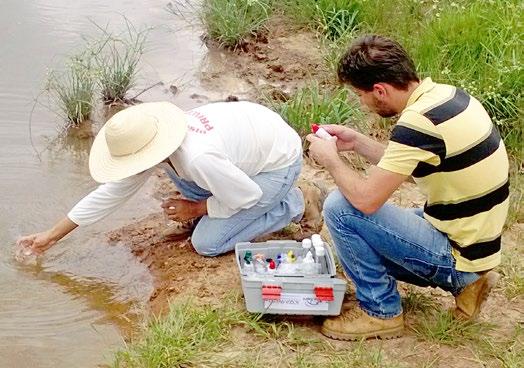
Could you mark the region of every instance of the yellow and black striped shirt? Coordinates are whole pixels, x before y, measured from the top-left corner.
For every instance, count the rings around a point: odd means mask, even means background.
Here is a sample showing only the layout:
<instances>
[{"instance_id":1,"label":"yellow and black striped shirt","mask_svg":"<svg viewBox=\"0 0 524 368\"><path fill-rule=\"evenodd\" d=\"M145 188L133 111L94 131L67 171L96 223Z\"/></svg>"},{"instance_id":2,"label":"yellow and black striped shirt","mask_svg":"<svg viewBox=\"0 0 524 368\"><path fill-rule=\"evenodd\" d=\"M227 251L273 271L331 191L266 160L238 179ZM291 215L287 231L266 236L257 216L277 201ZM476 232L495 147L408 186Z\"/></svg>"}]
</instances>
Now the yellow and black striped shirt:
<instances>
[{"instance_id":1,"label":"yellow and black striped shirt","mask_svg":"<svg viewBox=\"0 0 524 368\"><path fill-rule=\"evenodd\" d=\"M500 264L501 233L507 215L509 203L508 159L504 144L497 129L479 101L456 87L435 83L427 77L413 93L392 132L388 146L378 166L389 171L412 176L427 198L424 208L424 217L440 231L447 234L453 247L457 271L477 272L490 269Z\"/></svg>"}]
</instances>

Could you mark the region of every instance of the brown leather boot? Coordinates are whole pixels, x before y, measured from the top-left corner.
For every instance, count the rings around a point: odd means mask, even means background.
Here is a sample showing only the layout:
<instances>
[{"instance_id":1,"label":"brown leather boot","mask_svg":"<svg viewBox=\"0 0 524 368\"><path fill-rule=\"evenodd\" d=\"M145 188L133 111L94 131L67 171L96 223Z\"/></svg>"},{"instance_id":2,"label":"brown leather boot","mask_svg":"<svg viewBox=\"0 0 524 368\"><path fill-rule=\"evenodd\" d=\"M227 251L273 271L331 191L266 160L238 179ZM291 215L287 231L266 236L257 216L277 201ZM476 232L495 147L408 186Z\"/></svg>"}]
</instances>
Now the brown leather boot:
<instances>
[{"instance_id":1,"label":"brown leather boot","mask_svg":"<svg viewBox=\"0 0 524 368\"><path fill-rule=\"evenodd\" d=\"M491 290L496 284L500 278L500 274L494 271L490 271L480 276L478 280L466 286L462 292L457 296L455 297L456 307L453 311L454 318L465 320L471 320L477 318L483 305L487 298Z\"/></svg>"},{"instance_id":2,"label":"brown leather boot","mask_svg":"<svg viewBox=\"0 0 524 368\"><path fill-rule=\"evenodd\" d=\"M381 338L386 339L399 337L403 334L404 326L404 319L403 314L389 319L383 319L371 316L362 310L356 303L352 308L343 311L340 316L327 318L323 324L321 330L322 334L334 339L351 341L356 340L372 338Z\"/></svg>"}]
</instances>

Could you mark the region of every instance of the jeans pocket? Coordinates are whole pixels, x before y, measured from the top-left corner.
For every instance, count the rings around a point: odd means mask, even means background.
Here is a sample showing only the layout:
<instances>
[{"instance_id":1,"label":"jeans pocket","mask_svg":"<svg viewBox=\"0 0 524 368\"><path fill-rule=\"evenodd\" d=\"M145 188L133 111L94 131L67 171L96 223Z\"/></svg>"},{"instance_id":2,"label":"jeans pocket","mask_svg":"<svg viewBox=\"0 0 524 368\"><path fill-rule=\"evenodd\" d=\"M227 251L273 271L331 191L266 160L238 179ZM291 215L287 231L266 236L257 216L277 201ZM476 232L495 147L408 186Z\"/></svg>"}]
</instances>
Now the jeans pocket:
<instances>
[{"instance_id":1,"label":"jeans pocket","mask_svg":"<svg viewBox=\"0 0 524 368\"><path fill-rule=\"evenodd\" d=\"M429 281L433 281L433 280L437 275L439 270L439 266L427 262L416 258L405 257L404 260L406 268L420 277L425 279Z\"/></svg>"}]
</instances>

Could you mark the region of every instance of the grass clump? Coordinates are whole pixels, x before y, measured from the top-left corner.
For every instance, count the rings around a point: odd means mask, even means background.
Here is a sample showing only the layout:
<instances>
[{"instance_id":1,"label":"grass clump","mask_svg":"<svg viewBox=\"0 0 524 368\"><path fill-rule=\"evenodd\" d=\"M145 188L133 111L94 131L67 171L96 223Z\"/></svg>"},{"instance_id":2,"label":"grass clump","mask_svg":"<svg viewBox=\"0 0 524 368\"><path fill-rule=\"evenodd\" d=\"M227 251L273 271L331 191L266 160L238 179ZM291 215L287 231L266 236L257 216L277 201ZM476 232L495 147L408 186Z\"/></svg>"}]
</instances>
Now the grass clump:
<instances>
[{"instance_id":1,"label":"grass clump","mask_svg":"<svg viewBox=\"0 0 524 368\"><path fill-rule=\"evenodd\" d=\"M244 45L248 37L254 36L261 30L268 19L271 12L271 0L204 0L201 8L200 19L206 30L207 36L211 39L218 42L222 47L231 48L236 48Z\"/></svg>"},{"instance_id":2,"label":"grass clump","mask_svg":"<svg viewBox=\"0 0 524 368\"><path fill-rule=\"evenodd\" d=\"M102 99L107 104L115 102L124 102L128 91L134 87L136 81L139 63L144 51L144 46L147 35L147 30L138 31L125 19L127 32L122 35L115 35L111 33L105 27L104 29L97 26L102 32L102 36L95 42L97 49L94 59L97 73L97 81Z\"/></svg>"},{"instance_id":3,"label":"grass clump","mask_svg":"<svg viewBox=\"0 0 524 368\"><path fill-rule=\"evenodd\" d=\"M478 342L481 336L492 329L492 326L486 323L471 321L463 321L455 319L449 311L438 311L431 314L426 314L424 318L419 320L413 328L416 334L420 339L438 343L443 345L458 346L464 345L469 341Z\"/></svg>"},{"instance_id":4,"label":"grass clump","mask_svg":"<svg viewBox=\"0 0 524 368\"><path fill-rule=\"evenodd\" d=\"M358 17L360 6L359 1L343 0L285 0L280 2L280 6L286 15L292 19L297 25L313 29L319 31L331 40L336 40L342 36L347 30L353 28L358 22Z\"/></svg>"},{"instance_id":5,"label":"grass clump","mask_svg":"<svg viewBox=\"0 0 524 368\"><path fill-rule=\"evenodd\" d=\"M349 101L349 91L343 88L332 91L322 91L318 84L313 84L300 90L287 101L277 104L272 103L276 111L303 137L311 132L311 124L315 123L320 124L346 124L351 120L359 121L361 114L356 106Z\"/></svg>"},{"instance_id":6,"label":"grass clump","mask_svg":"<svg viewBox=\"0 0 524 368\"><path fill-rule=\"evenodd\" d=\"M52 104L58 108L58 114L66 120L70 126L76 126L89 118L93 109L94 95L96 83L93 73L92 62L89 54L84 53L69 58L65 70L61 72L54 71L50 72L47 82L46 90L48 91Z\"/></svg>"},{"instance_id":7,"label":"grass clump","mask_svg":"<svg viewBox=\"0 0 524 368\"><path fill-rule=\"evenodd\" d=\"M426 313L429 311L436 311L439 307L435 300L429 296L420 292L415 291L410 287L409 291L402 299L402 304L403 310L407 313Z\"/></svg>"},{"instance_id":8,"label":"grass clump","mask_svg":"<svg viewBox=\"0 0 524 368\"><path fill-rule=\"evenodd\" d=\"M210 357L206 356L211 352L217 352L220 347L227 339L227 331L232 321L220 311L212 308L196 308L187 302L173 305L169 313L165 319L155 319L149 326L141 341L117 353L114 367L178 367L203 363Z\"/></svg>"}]
</instances>

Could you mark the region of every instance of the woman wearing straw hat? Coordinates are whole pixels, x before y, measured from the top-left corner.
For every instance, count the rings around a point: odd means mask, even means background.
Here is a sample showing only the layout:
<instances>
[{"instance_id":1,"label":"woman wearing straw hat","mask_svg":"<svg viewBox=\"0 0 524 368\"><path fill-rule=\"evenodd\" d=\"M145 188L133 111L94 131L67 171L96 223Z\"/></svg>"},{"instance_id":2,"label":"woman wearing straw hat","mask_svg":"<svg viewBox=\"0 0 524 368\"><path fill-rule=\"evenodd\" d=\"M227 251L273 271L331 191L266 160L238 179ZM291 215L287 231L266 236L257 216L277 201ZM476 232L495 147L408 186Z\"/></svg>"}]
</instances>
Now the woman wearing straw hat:
<instances>
[{"instance_id":1,"label":"woman wearing straw hat","mask_svg":"<svg viewBox=\"0 0 524 368\"><path fill-rule=\"evenodd\" d=\"M213 103L185 112L168 102L143 103L118 112L102 127L95 139L89 156L89 169L93 179L102 184L77 203L67 215L47 231L25 236L17 241L26 251L41 254L74 229L97 222L118 208L138 190L157 167L164 168L184 198L167 200L162 206L170 219L186 224L198 221L192 235L192 244L199 254L213 256L230 251L237 242L251 240L258 236L279 230L293 221L298 222L304 214L304 197L300 189L293 186L301 170L302 160L302 143L296 132L276 113L260 105L244 101ZM178 226L173 232L187 232L189 226Z\"/></svg>"}]
</instances>

